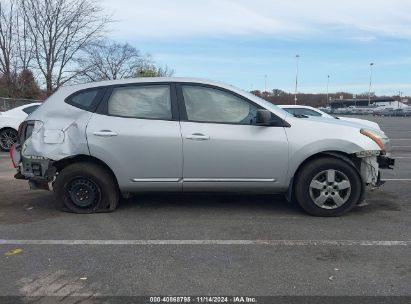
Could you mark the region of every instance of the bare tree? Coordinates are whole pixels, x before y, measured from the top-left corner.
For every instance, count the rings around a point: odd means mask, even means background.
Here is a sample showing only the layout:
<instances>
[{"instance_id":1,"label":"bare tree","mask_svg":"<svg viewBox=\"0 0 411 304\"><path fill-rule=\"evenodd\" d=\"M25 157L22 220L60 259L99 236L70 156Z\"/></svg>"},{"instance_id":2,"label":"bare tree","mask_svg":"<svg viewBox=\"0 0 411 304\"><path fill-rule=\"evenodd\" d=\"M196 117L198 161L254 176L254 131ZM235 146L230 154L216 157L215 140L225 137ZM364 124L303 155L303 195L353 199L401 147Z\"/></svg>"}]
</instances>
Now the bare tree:
<instances>
[{"instance_id":1,"label":"bare tree","mask_svg":"<svg viewBox=\"0 0 411 304\"><path fill-rule=\"evenodd\" d=\"M128 78L132 77L136 69L142 66L143 62L143 58L138 50L134 47L127 43L122 44L112 41L102 40L91 45L85 49L85 55L81 57L78 61L80 67L80 72L86 80L91 81L108 80L115 79Z\"/></svg>"},{"instance_id":2,"label":"bare tree","mask_svg":"<svg viewBox=\"0 0 411 304\"><path fill-rule=\"evenodd\" d=\"M78 71L74 69L74 63L77 56L81 53L80 51L90 43L101 37L105 28L105 25L110 21L108 17L104 15L102 10L95 0L19 0L21 9L25 18L27 29L33 48L34 59L36 63L36 67L45 78L46 89L49 96L55 89L71 80L78 75Z\"/></svg>"},{"instance_id":3,"label":"bare tree","mask_svg":"<svg viewBox=\"0 0 411 304\"><path fill-rule=\"evenodd\" d=\"M23 71L29 70L30 68L34 53L34 46L30 38L30 34L28 26L28 20L20 6L15 12L16 28L16 42L17 54L19 61L18 68ZM18 0L11 0L17 2L18 5Z\"/></svg>"},{"instance_id":4,"label":"bare tree","mask_svg":"<svg viewBox=\"0 0 411 304\"><path fill-rule=\"evenodd\" d=\"M4 78L6 83L6 87L8 91L7 94L10 95L12 85L14 76L16 72L15 67L15 50L15 34L14 30L16 25L15 22L15 12L14 4L12 1L7 8L1 1L0 3L0 72Z\"/></svg>"}]
</instances>

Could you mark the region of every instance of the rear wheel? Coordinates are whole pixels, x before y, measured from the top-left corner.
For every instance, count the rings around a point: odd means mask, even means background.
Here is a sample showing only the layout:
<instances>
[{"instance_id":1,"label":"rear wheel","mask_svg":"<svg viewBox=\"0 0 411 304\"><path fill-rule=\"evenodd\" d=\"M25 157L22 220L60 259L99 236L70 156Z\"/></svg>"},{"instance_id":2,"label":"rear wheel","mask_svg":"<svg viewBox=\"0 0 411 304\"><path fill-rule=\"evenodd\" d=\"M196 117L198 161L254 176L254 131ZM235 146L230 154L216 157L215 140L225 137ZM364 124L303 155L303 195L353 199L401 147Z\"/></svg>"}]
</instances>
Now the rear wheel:
<instances>
[{"instance_id":1,"label":"rear wheel","mask_svg":"<svg viewBox=\"0 0 411 304\"><path fill-rule=\"evenodd\" d=\"M9 128L8 128L0 131L0 148L3 152L4 151L8 152L11 148L17 141L18 137L18 133L16 130Z\"/></svg>"},{"instance_id":2,"label":"rear wheel","mask_svg":"<svg viewBox=\"0 0 411 304\"><path fill-rule=\"evenodd\" d=\"M62 203L67 210L77 213L84 213L105 212L114 211L118 204L119 198L119 193L116 182L112 175L106 169L99 165L87 162L83 162L70 165L66 167L58 174L53 187L55 195L57 201Z\"/></svg>"},{"instance_id":3,"label":"rear wheel","mask_svg":"<svg viewBox=\"0 0 411 304\"><path fill-rule=\"evenodd\" d=\"M295 191L295 197L300 206L309 214L317 216L338 216L347 212L360 202L362 198L363 187L363 183L359 174L353 166L342 160L334 158L320 158L307 163L301 170L296 178Z\"/></svg>"}]
</instances>

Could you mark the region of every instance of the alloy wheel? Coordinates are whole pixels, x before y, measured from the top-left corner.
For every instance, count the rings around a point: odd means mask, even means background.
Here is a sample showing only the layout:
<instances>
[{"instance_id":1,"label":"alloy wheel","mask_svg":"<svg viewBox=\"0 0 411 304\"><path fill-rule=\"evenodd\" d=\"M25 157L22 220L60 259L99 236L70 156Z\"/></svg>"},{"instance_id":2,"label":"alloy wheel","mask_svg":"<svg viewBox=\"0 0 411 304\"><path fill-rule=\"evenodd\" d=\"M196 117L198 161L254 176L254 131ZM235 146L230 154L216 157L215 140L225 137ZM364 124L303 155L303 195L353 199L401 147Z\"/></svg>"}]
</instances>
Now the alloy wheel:
<instances>
[{"instance_id":1,"label":"alloy wheel","mask_svg":"<svg viewBox=\"0 0 411 304\"><path fill-rule=\"evenodd\" d=\"M16 131L12 130L5 130L0 133L0 144L2 149L6 150L10 150L14 143L15 144L17 141L17 135Z\"/></svg>"},{"instance_id":2,"label":"alloy wheel","mask_svg":"<svg viewBox=\"0 0 411 304\"><path fill-rule=\"evenodd\" d=\"M309 186L310 197L317 206L324 209L335 209L345 204L349 198L351 193L351 184L349 180L346 175L342 172L337 170L331 169L322 171L314 176Z\"/></svg>"}]
</instances>

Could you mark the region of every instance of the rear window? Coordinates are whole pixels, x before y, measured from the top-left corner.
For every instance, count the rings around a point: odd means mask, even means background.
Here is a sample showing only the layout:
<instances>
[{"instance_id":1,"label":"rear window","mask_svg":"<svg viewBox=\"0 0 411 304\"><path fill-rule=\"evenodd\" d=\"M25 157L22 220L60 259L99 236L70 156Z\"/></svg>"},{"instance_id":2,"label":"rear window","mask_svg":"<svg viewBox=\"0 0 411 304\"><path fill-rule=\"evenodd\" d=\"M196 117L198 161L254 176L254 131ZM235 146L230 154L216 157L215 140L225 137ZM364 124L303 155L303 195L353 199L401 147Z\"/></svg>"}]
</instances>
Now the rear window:
<instances>
[{"instance_id":1,"label":"rear window","mask_svg":"<svg viewBox=\"0 0 411 304\"><path fill-rule=\"evenodd\" d=\"M298 115L315 116L322 116L321 113L319 113L310 109L302 108L285 108L283 109L290 113L294 115Z\"/></svg>"},{"instance_id":2,"label":"rear window","mask_svg":"<svg viewBox=\"0 0 411 304\"><path fill-rule=\"evenodd\" d=\"M30 106L23 109L22 109L25 113L29 115L33 112L40 106L36 105L33 105L35 106Z\"/></svg>"},{"instance_id":3,"label":"rear window","mask_svg":"<svg viewBox=\"0 0 411 304\"><path fill-rule=\"evenodd\" d=\"M96 107L96 105L101 96L102 89L100 88L96 88L98 89L90 89L78 92L73 94L66 99L66 103L82 109L90 111L94 111Z\"/></svg>"}]
</instances>

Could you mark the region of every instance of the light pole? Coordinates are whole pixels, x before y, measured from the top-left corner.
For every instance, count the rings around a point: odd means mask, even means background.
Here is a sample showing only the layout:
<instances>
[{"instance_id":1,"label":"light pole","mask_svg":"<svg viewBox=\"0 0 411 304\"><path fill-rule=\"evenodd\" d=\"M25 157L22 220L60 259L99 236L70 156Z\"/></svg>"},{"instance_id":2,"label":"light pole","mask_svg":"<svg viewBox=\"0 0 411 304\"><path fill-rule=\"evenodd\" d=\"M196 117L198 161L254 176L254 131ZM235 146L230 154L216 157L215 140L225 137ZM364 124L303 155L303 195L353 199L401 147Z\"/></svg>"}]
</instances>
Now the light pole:
<instances>
[{"instance_id":1,"label":"light pole","mask_svg":"<svg viewBox=\"0 0 411 304\"><path fill-rule=\"evenodd\" d=\"M368 106L370 106L371 96L372 79L373 69L374 63L370 63L370 75L369 86L368 101Z\"/></svg>"},{"instance_id":2,"label":"light pole","mask_svg":"<svg viewBox=\"0 0 411 304\"><path fill-rule=\"evenodd\" d=\"M297 104L297 100L298 84L299 67L299 61L300 55L297 54L295 57L296 57L296 70L295 87L295 96L294 101L295 99L295 105Z\"/></svg>"},{"instance_id":3,"label":"light pole","mask_svg":"<svg viewBox=\"0 0 411 304\"><path fill-rule=\"evenodd\" d=\"M330 105L329 96L329 89L330 75L327 75L327 104Z\"/></svg>"},{"instance_id":4,"label":"light pole","mask_svg":"<svg viewBox=\"0 0 411 304\"><path fill-rule=\"evenodd\" d=\"M265 91L263 92L267 92L267 75L264 75L264 83Z\"/></svg>"}]
</instances>

